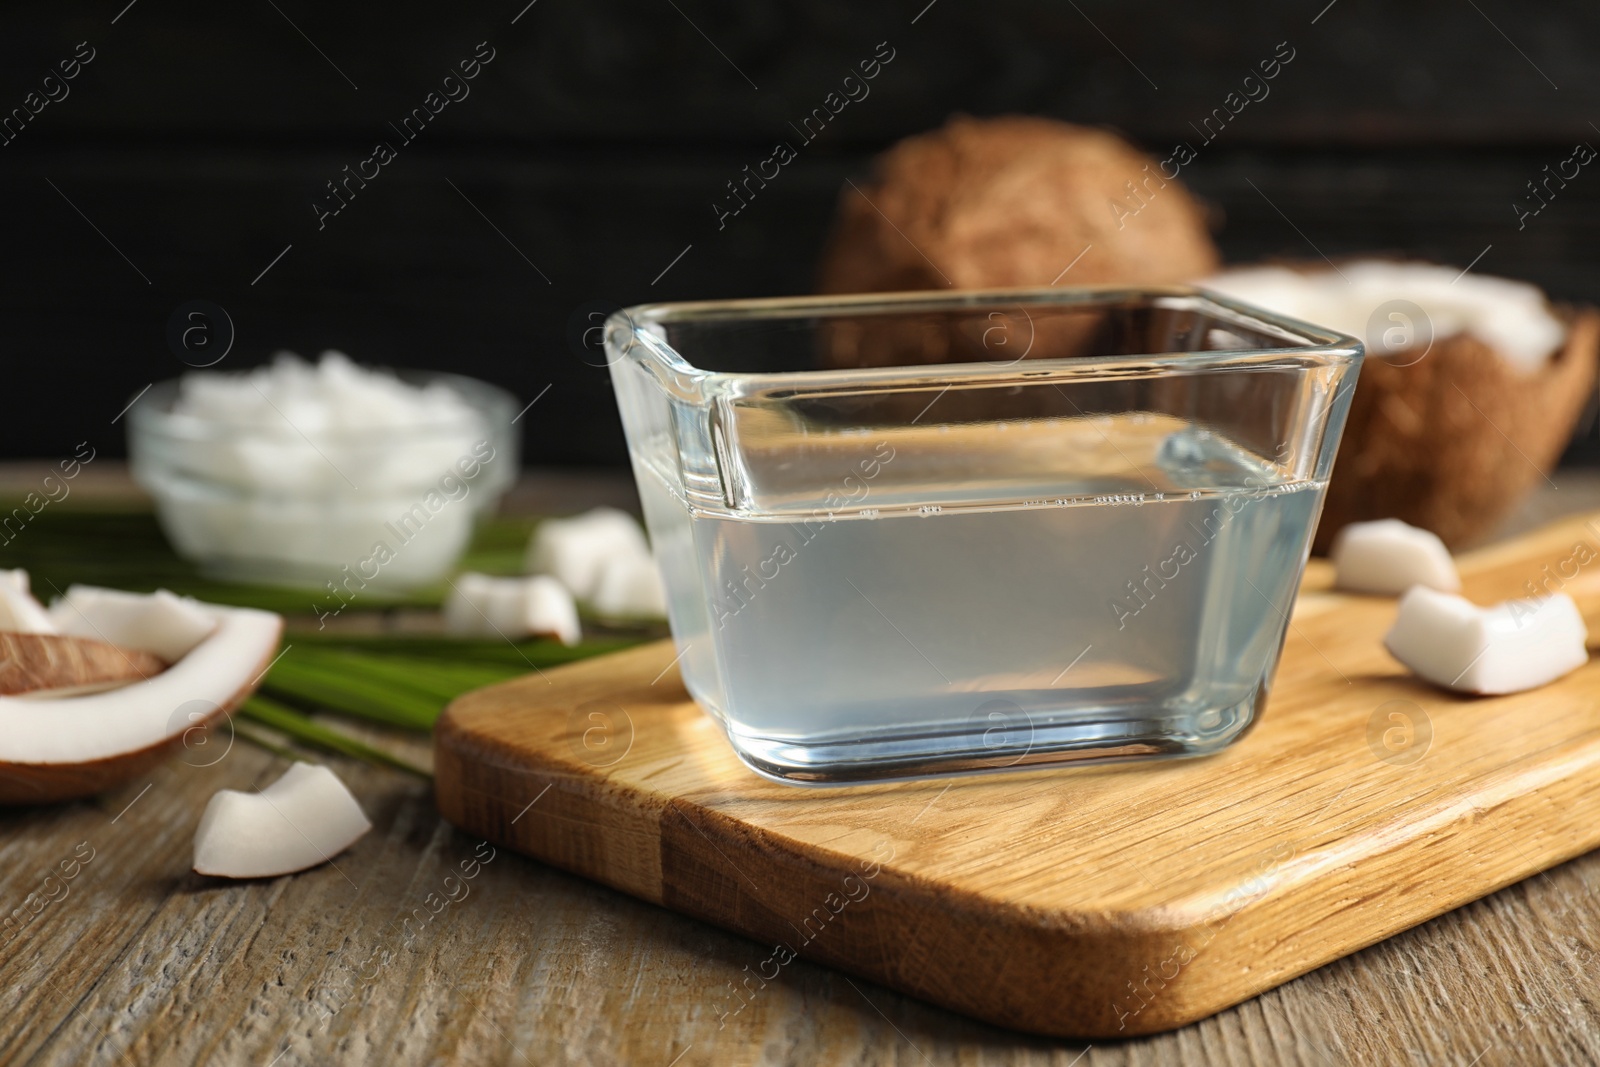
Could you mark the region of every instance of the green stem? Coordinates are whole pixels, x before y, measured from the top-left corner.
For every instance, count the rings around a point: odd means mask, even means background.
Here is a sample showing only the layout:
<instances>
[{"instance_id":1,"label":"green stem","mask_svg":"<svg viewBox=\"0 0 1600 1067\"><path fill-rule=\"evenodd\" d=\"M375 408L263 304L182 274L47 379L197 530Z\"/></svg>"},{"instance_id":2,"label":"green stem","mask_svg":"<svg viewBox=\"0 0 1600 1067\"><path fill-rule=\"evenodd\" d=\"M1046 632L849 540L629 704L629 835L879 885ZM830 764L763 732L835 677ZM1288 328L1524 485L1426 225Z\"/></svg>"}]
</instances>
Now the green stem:
<instances>
[{"instance_id":1,"label":"green stem","mask_svg":"<svg viewBox=\"0 0 1600 1067\"><path fill-rule=\"evenodd\" d=\"M314 720L269 698L256 695L245 701L240 710L245 717L262 723L304 744L353 757L371 763L388 766L431 780L431 773L400 758L368 744L353 736Z\"/></svg>"}]
</instances>

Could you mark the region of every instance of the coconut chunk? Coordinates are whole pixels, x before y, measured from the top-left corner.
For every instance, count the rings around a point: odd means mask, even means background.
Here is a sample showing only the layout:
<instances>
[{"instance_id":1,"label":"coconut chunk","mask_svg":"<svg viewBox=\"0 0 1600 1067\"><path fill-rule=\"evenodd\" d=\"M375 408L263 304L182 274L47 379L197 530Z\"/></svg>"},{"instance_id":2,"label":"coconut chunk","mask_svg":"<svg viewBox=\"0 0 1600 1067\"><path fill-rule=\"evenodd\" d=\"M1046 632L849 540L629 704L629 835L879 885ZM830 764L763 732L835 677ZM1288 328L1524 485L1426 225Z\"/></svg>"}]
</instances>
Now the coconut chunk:
<instances>
[{"instance_id":1,"label":"coconut chunk","mask_svg":"<svg viewBox=\"0 0 1600 1067\"><path fill-rule=\"evenodd\" d=\"M1395 519L1351 523L1341 531L1334 544L1331 555L1336 567L1336 587L1354 592L1384 595L1400 595L1413 585L1421 585L1443 592L1458 592L1461 584L1453 559L1441 539L1432 532Z\"/></svg>"},{"instance_id":2,"label":"coconut chunk","mask_svg":"<svg viewBox=\"0 0 1600 1067\"><path fill-rule=\"evenodd\" d=\"M1401 599L1397 618L1385 638L1385 646L1394 657L1420 677L1444 688L1479 694L1498 695L1533 689L1563 676L1588 662L1586 627L1574 601L1567 594L1557 593L1540 600L1513 600L1483 609L1460 597L1416 585Z\"/></svg>"},{"instance_id":3,"label":"coconut chunk","mask_svg":"<svg viewBox=\"0 0 1600 1067\"><path fill-rule=\"evenodd\" d=\"M573 596L562 583L548 576L518 577L497 577L470 572L458 576L444 608L445 627L449 632L465 635L497 635L515 639L530 636L551 636L567 645L576 644L582 635Z\"/></svg>"},{"instance_id":4,"label":"coconut chunk","mask_svg":"<svg viewBox=\"0 0 1600 1067\"><path fill-rule=\"evenodd\" d=\"M601 507L571 518L546 520L537 527L528 545L525 570L534 574L548 574L559 580L578 598L590 601L596 595L605 565L612 558L624 556L649 556L649 548L638 522L630 515L616 508Z\"/></svg>"},{"instance_id":5,"label":"coconut chunk","mask_svg":"<svg viewBox=\"0 0 1600 1067\"><path fill-rule=\"evenodd\" d=\"M0 630L22 633L51 634L58 632L44 608L30 593L28 573L22 569L0 570Z\"/></svg>"},{"instance_id":6,"label":"coconut chunk","mask_svg":"<svg viewBox=\"0 0 1600 1067\"><path fill-rule=\"evenodd\" d=\"M601 615L618 618L648 617L659 618L666 616L666 591L660 572L652 555L629 555L612 557L604 566L591 602L595 611Z\"/></svg>"},{"instance_id":7,"label":"coconut chunk","mask_svg":"<svg viewBox=\"0 0 1600 1067\"><path fill-rule=\"evenodd\" d=\"M49 617L61 633L97 639L120 647L149 652L169 662L178 661L203 641L216 628L216 620L198 601L161 590L148 595L81 585L71 585L63 597L52 604Z\"/></svg>"},{"instance_id":8,"label":"coconut chunk","mask_svg":"<svg viewBox=\"0 0 1600 1067\"><path fill-rule=\"evenodd\" d=\"M369 831L372 825L347 787L326 767L296 762L285 774L257 794L225 789L211 796L195 834L193 870L204 875L237 878L273 877L304 870L332 859Z\"/></svg>"}]
</instances>

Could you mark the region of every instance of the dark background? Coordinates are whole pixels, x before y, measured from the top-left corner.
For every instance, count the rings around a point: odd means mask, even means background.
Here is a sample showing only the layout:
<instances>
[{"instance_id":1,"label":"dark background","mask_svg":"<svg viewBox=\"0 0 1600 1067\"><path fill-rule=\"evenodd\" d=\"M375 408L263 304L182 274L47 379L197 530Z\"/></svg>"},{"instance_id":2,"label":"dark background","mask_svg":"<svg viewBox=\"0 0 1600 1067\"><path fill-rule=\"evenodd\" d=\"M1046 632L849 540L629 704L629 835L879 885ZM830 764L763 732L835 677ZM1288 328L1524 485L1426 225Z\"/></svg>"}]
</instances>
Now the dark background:
<instances>
[{"instance_id":1,"label":"dark background","mask_svg":"<svg viewBox=\"0 0 1600 1067\"><path fill-rule=\"evenodd\" d=\"M548 0L458 4L316 5L300 0L247 0L231 5L111 0L100 4L12 3L0 15L0 112L8 113L84 40L97 52L61 101L46 106L0 154L5 365L0 457L68 455L86 437L110 455L121 451L123 424L110 422L141 387L185 369L165 341L171 312L197 297L225 307L238 333L223 368L245 368L285 346L308 356L335 346L366 362L453 370L505 384L526 401L551 386L522 422L528 464L621 464L625 452L605 371L575 340L588 310L644 301L808 292L839 187L894 139L941 124L952 113L1028 112L1113 127L1163 155L1238 84L1287 40L1296 58L1182 175L1212 206L1227 259L1401 251L1532 280L1562 299L1600 303L1600 163L1587 168L1520 232L1513 202L1582 140L1600 147L1600 5L1470 0L1151 3L919 0L877 5L711 0ZM896 51L864 101L854 104L720 232L711 205L745 164L754 164L883 40ZM484 40L496 57L412 144L390 129ZM312 203L381 138L400 156L320 231ZM1586 429L1568 459L1600 458Z\"/></svg>"}]
</instances>

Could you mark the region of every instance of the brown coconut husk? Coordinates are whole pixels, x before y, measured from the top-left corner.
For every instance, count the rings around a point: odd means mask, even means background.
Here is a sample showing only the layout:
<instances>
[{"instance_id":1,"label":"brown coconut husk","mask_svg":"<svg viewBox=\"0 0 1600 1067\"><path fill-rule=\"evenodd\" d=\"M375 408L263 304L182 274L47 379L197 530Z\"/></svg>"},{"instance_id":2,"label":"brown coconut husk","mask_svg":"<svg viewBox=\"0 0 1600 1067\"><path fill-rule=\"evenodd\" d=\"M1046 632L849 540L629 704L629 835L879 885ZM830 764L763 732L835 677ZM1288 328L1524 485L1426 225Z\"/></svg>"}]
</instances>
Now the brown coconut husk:
<instances>
[{"instance_id":1,"label":"brown coconut husk","mask_svg":"<svg viewBox=\"0 0 1600 1067\"><path fill-rule=\"evenodd\" d=\"M0 631L0 696L42 691L83 691L135 682L155 675L167 668L165 661L149 652L123 649L102 641L74 636Z\"/></svg>"},{"instance_id":2,"label":"brown coconut husk","mask_svg":"<svg viewBox=\"0 0 1600 1067\"><path fill-rule=\"evenodd\" d=\"M1220 262L1201 206L1176 179L1163 179L1159 163L1112 133L1044 119L1014 116L982 120L959 116L940 129L901 141L877 159L872 179L842 189L835 225L821 261L819 289L826 293L1036 287L1060 284L1162 284L1180 282L1212 272ZM835 346L822 357L835 367L1012 358L1017 347L974 354L972 345L928 346L909 342ZM1097 324L1090 317L1055 319L1038 336L1028 358L1060 357Z\"/></svg>"},{"instance_id":3,"label":"brown coconut husk","mask_svg":"<svg viewBox=\"0 0 1600 1067\"><path fill-rule=\"evenodd\" d=\"M1600 311L1585 308L1558 310L1570 329L1562 349L1534 375L1518 371L1479 339L1464 333L1441 339L1420 359L1403 350L1385 358L1369 357L1362 368L1315 540L1315 552L1326 553L1339 529L1352 522L1394 517L1435 532L1453 549L1488 536L1551 471L1568 442L1594 383L1600 347Z\"/></svg>"}]
</instances>

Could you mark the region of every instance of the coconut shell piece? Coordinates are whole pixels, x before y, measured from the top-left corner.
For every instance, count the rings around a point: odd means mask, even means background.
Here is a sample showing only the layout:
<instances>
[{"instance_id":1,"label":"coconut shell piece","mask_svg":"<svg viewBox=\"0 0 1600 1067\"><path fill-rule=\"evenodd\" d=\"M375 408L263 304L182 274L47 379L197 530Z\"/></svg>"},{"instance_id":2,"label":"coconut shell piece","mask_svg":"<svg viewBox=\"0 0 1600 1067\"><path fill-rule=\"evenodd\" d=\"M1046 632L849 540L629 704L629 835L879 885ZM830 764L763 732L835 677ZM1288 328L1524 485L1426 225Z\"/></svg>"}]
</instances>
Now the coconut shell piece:
<instances>
[{"instance_id":1,"label":"coconut shell piece","mask_svg":"<svg viewBox=\"0 0 1600 1067\"><path fill-rule=\"evenodd\" d=\"M225 751L232 743L231 713L255 688L250 686L209 714L195 718L185 730L159 742L125 753L75 764L28 764L0 762L0 806L40 805L85 798L121 787L149 773L200 739L209 740L208 731L226 729ZM49 712L48 706L43 706L40 712Z\"/></svg>"},{"instance_id":2,"label":"coconut shell piece","mask_svg":"<svg viewBox=\"0 0 1600 1067\"><path fill-rule=\"evenodd\" d=\"M904 140L878 158L873 177L842 189L836 223L821 264L820 290L828 293L1042 286L1108 283L1151 284L1179 282L1214 271L1218 260L1202 208L1177 180L1163 177L1161 165L1112 133L1039 118L1013 116L990 119L954 118L941 129Z\"/></svg>"},{"instance_id":3,"label":"coconut shell piece","mask_svg":"<svg viewBox=\"0 0 1600 1067\"><path fill-rule=\"evenodd\" d=\"M153 740L101 755L85 755L81 760L44 762L0 756L0 805L43 804L86 797L123 786L146 774L172 756L185 751L197 753L197 766L207 766L223 758L233 742L229 714L254 691L275 656L282 631L282 619L264 612L234 608L216 610L226 613L217 632L179 662L156 676L129 685L129 715L156 715L167 727ZM36 701L41 719L54 715L52 729L83 729L69 722L83 703L104 700L105 694ZM238 656L227 665L224 679L196 679L194 670L182 677L191 657L204 654L213 643L229 656ZM215 741L221 752L200 748ZM213 729L226 731L226 736L210 737Z\"/></svg>"},{"instance_id":4,"label":"coconut shell piece","mask_svg":"<svg viewBox=\"0 0 1600 1067\"><path fill-rule=\"evenodd\" d=\"M57 634L0 632L0 696L52 690L85 691L134 682L160 673L167 665L164 660L148 652L123 649L99 640Z\"/></svg>"},{"instance_id":5,"label":"coconut shell piece","mask_svg":"<svg viewBox=\"0 0 1600 1067\"><path fill-rule=\"evenodd\" d=\"M1403 350L1383 359L1370 356L1362 367L1315 541L1315 551L1325 554L1340 528L1352 522L1394 517L1433 531L1453 549L1488 535L1552 469L1569 440L1593 386L1600 347L1600 310L1585 308L1561 313L1570 328L1562 349L1536 374L1519 373L1485 344L1467 333L1439 339L1422 358Z\"/></svg>"}]
</instances>

